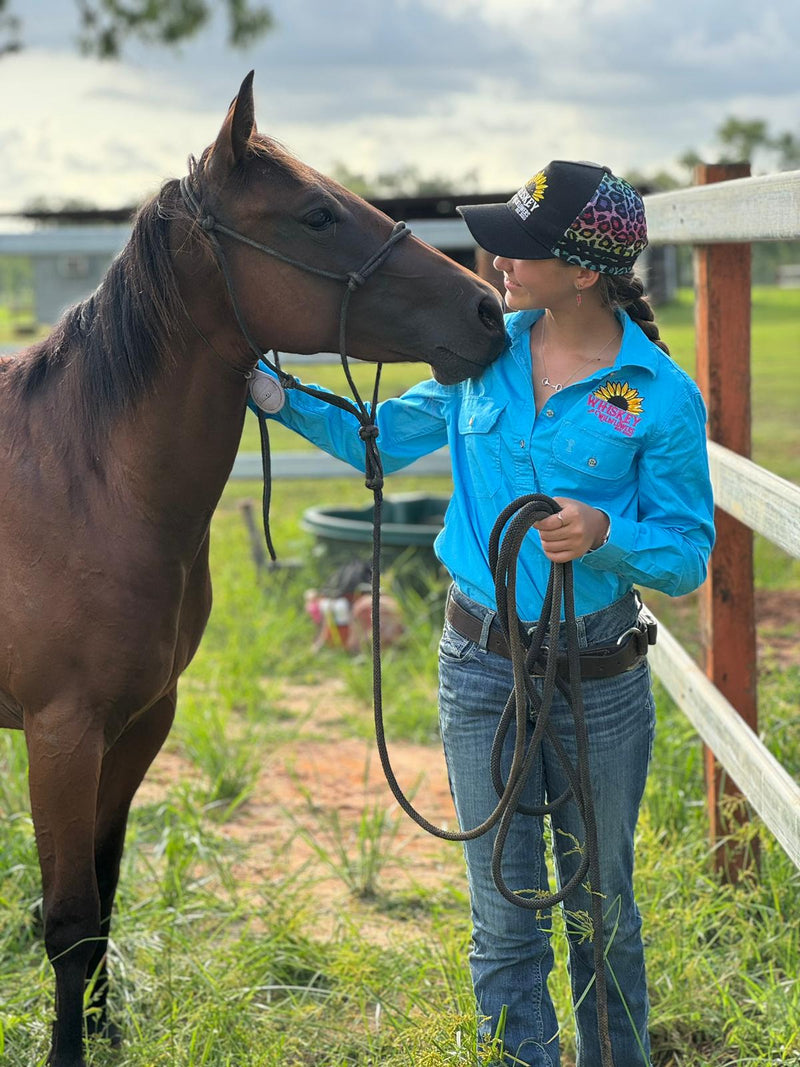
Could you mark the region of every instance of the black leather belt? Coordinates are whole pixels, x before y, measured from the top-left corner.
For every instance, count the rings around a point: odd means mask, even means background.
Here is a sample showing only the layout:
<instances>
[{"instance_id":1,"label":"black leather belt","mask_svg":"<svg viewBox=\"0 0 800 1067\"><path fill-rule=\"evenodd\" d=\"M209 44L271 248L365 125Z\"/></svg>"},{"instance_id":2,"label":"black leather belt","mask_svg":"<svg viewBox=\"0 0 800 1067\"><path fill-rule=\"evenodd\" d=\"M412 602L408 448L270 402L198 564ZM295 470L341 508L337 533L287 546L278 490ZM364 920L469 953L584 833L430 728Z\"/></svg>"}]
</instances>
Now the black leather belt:
<instances>
[{"instance_id":1,"label":"black leather belt","mask_svg":"<svg viewBox=\"0 0 800 1067\"><path fill-rule=\"evenodd\" d=\"M656 643L657 624L654 617L642 606L635 626L625 633L614 644L593 646L580 652L581 678L589 680L608 678L621 674L637 666L647 654L648 646ZM479 644L483 629L483 621L470 613L451 597L447 601L446 615L449 622L463 636ZM510 659L510 653L505 637L496 620L492 620L485 643L487 649ZM558 672L566 676L568 667L566 654L558 657ZM544 667L537 664L532 673L538 676L544 674ZM541 652L546 655L544 647Z\"/></svg>"}]
</instances>

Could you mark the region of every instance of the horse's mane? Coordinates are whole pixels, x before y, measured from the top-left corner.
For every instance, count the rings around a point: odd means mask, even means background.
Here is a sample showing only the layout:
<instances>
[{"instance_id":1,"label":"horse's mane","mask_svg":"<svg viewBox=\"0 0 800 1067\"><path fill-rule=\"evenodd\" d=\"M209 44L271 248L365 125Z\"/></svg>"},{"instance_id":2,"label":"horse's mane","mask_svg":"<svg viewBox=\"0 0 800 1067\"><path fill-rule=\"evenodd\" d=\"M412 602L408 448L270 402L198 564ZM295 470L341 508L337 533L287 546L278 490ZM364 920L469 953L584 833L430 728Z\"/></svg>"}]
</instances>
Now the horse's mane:
<instances>
[{"instance_id":1,"label":"horse's mane","mask_svg":"<svg viewBox=\"0 0 800 1067\"><path fill-rule=\"evenodd\" d=\"M93 295L67 310L47 338L32 347L16 368L17 389L20 400L27 400L56 377L65 385L70 382L81 414L82 430L93 440L119 412L129 408L146 392L169 355L170 340L186 317L168 246L168 215L174 217L179 200L177 181L171 180L136 213L129 241L112 263Z\"/></svg>"},{"instance_id":2,"label":"horse's mane","mask_svg":"<svg viewBox=\"0 0 800 1067\"><path fill-rule=\"evenodd\" d=\"M145 395L170 358L171 344L188 320L169 249L169 221L177 219L193 225L196 221L181 197L178 180L172 178L136 213L129 241L110 266L98 288L91 296L67 310L47 338L33 346L15 365L16 392L22 403L57 380L62 391L56 409L72 400L72 414L80 420L83 438L95 443L116 416L135 405ZM312 172L276 141L255 133L250 142L248 158L302 180ZM199 161L190 160L190 174L202 203L203 197L201 176L210 151L207 147ZM244 161L235 180L246 184L249 169Z\"/></svg>"}]
</instances>

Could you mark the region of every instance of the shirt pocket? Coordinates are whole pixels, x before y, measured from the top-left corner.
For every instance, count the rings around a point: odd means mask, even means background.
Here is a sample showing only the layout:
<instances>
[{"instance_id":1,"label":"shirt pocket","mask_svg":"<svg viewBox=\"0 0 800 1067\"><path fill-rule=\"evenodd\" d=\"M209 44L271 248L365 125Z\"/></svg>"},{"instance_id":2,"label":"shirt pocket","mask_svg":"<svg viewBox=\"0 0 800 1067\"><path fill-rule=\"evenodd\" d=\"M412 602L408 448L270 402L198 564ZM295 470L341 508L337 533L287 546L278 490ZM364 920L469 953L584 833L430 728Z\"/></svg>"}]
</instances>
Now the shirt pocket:
<instances>
[{"instance_id":1,"label":"shirt pocket","mask_svg":"<svg viewBox=\"0 0 800 1067\"><path fill-rule=\"evenodd\" d=\"M558 480L560 473L569 474L569 484L599 484L605 482L618 482L628 477L637 451L632 441L597 432L567 420L560 428L553 440L550 473Z\"/></svg>"},{"instance_id":2,"label":"shirt pocket","mask_svg":"<svg viewBox=\"0 0 800 1067\"><path fill-rule=\"evenodd\" d=\"M488 397L468 397L464 401L458 415L458 431L463 443L469 474L467 481L468 492L475 497L491 497L498 491L501 481L501 441L499 419L507 404Z\"/></svg>"}]
</instances>

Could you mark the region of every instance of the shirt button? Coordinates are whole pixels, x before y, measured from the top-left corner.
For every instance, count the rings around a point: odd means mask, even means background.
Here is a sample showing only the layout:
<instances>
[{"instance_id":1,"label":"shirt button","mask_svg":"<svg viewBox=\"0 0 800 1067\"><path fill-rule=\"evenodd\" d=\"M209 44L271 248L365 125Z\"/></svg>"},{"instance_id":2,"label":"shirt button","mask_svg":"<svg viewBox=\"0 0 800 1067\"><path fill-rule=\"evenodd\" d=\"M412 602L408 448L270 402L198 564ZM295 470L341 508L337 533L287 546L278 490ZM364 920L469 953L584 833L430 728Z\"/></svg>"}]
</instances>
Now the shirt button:
<instances>
[{"instance_id":1,"label":"shirt button","mask_svg":"<svg viewBox=\"0 0 800 1067\"><path fill-rule=\"evenodd\" d=\"M595 467L597 464L597 459L593 457L592 457L588 459L588 465L591 467Z\"/></svg>"},{"instance_id":2,"label":"shirt button","mask_svg":"<svg viewBox=\"0 0 800 1067\"><path fill-rule=\"evenodd\" d=\"M469 424L471 427L474 423L474 417L470 417L468 425Z\"/></svg>"},{"instance_id":3,"label":"shirt button","mask_svg":"<svg viewBox=\"0 0 800 1067\"><path fill-rule=\"evenodd\" d=\"M524 439L522 440L520 440L519 445L520 443L520 447L524 449L526 443Z\"/></svg>"},{"instance_id":4,"label":"shirt button","mask_svg":"<svg viewBox=\"0 0 800 1067\"><path fill-rule=\"evenodd\" d=\"M553 417L555 413L553 409L546 409L545 413L546 417L551 418Z\"/></svg>"}]
</instances>

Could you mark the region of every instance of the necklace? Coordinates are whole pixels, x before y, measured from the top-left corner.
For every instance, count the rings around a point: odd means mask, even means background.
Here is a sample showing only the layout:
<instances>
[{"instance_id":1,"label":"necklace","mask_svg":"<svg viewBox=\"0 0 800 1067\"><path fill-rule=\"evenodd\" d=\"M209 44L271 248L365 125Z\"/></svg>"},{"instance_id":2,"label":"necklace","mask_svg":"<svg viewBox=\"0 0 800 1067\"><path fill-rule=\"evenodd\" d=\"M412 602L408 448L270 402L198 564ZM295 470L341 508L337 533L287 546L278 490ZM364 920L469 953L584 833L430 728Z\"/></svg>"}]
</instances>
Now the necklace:
<instances>
[{"instance_id":1,"label":"necklace","mask_svg":"<svg viewBox=\"0 0 800 1067\"><path fill-rule=\"evenodd\" d=\"M595 362L599 362L604 352L619 336L619 331L615 330L613 335L595 355L584 361L576 368L570 376L560 383L555 383L550 380L544 355L545 334L546 326L546 316L542 316L542 335L539 349L544 375L540 380L541 384L556 392L560 391L573 380L584 367Z\"/></svg>"}]
</instances>

